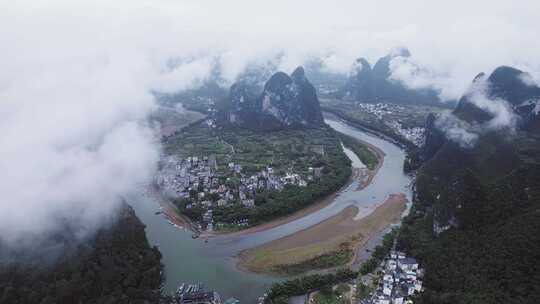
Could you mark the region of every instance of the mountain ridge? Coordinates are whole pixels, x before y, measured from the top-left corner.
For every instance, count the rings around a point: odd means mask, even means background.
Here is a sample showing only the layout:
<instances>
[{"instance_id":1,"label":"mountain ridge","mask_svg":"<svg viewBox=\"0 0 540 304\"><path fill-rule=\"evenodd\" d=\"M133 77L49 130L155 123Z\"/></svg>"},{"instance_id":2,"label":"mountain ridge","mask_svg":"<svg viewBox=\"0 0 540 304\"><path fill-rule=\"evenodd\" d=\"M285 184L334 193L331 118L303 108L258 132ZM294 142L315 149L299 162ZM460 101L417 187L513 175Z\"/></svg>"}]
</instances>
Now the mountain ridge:
<instances>
[{"instance_id":1,"label":"mountain ridge","mask_svg":"<svg viewBox=\"0 0 540 304\"><path fill-rule=\"evenodd\" d=\"M471 88L480 85L488 101L508 103L511 112L525 122L514 127L510 125L500 128L490 128L490 122L495 119L484 109L475 106L475 100L470 91L466 92L453 113L454 118L467 124L454 126L453 133L464 126L471 128L465 132L476 132L477 140L470 146L462 146L457 141L445 137L448 133L433 116L428 119L425 145L420 153L423 163L417 171L413 208L403 223L398 246L416 256L426 268L425 291L415 303L536 303L540 297L540 289L533 282L539 279L540 268L536 263L540 242L534 237L540 234L539 218L540 214L540 139L537 128L525 121L532 111L530 106L523 111L523 102L537 98L537 89L533 87L524 92L521 80L523 71L507 67L499 67L489 76L482 74L474 78Z\"/></svg>"},{"instance_id":2,"label":"mountain ridge","mask_svg":"<svg viewBox=\"0 0 540 304\"><path fill-rule=\"evenodd\" d=\"M411 89L399 81L391 78L392 71L390 67L392 60L400 58L408 58L412 55L407 48L400 48L393 51L389 54L377 60L372 68L370 64L365 58L358 58L354 63L348 81L340 90L336 96L342 99L370 103L384 102L402 104L416 104L435 105L440 106L444 104L440 99L438 91L431 89Z\"/></svg>"},{"instance_id":3,"label":"mountain ridge","mask_svg":"<svg viewBox=\"0 0 540 304\"><path fill-rule=\"evenodd\" d=\"M225 126L229 125L261 131L268 131L284 129L315 128L323 126L324 122L315 88L308 80L302 67L297 67L290 76L283 72L275 72L264 85L262 92L258 94L245 83L240 81L231 86L229 96L222 104L218 114L218 124Z\"/></svg>"}]
</instances>

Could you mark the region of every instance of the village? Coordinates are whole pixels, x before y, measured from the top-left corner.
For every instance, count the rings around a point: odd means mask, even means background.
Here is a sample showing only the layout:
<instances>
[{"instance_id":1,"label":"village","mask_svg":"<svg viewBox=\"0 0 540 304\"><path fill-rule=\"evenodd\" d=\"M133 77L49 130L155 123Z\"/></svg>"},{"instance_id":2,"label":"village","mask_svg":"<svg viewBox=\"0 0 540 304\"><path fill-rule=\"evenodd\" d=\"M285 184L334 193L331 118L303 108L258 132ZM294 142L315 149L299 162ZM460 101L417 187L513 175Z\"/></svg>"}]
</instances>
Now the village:
<instances>
[{"instance_id":1,"label":"village","mask_svg":"<svg viewBox=\"0 0 540 304\"><path fill-rule=\"evenodd\" d=\"M214 230L213 207L231 207L238 204L246 208L255 208L255 195L257 191L280 191L287 185L293 185L306 188L308 182L321 176L322 168L309 168L309 173L305 179L298 174L289 170L283 175L276 174L273 168L268 166L252 175L245 174L241 165L231 162L227 164L225 170L218 171L218 166L215 155L201 157L193 156L182 158L174 155L162 156L161 168L155 179L157 185L165 196L175 199L189 199L190 203L185 206L187 210L198 206L205 210L198 228L202 230L210 231ZM231 223L239 227L248 226L249 222L245 219Z\"/></svg>"},{"instance_id":2,"label":"village","mask_svg":"<svg viewBox=\"0 0 540 304\"><path fill-rule=\"evenodd\" d=\"M381 275L375 290L366 298L360 300L359 304L412 304L411 296L422 291L422 284L423 270L419 268L419 264L414 258L408 257L403 253L398 251L391 251L385 260L381 264Z\"/></svg>"},{"instance_id":3,"label":"village","mask_svg":"<svg viewBox=\"0 0 540 304\"><path fill-rule=\"evenodd\" d=\"M406 139L411 142L415 145L419 147L423 144L424 139L424 135L425 129L422 127L418 127L404 128L402 123L397 119L388 119L387 116L406 111L405 110L405 107L399 105L386 103L377 103L373 104L369 103L357 103L357 106L362 110L377 117L378 119L382 121L397 134L401 135Z\"/></svg>"}]
</instances>

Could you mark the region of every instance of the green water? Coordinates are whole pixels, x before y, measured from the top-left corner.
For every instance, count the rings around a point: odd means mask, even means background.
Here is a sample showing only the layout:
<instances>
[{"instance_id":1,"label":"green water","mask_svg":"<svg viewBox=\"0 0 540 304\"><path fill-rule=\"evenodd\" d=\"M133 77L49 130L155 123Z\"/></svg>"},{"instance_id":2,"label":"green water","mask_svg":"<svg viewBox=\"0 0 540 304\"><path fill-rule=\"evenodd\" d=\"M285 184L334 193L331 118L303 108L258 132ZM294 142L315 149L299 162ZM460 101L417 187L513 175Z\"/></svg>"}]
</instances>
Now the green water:
<instances>
[{"instance_id":1,"label":"green water","mask_svg":"<svg viewBox=\"0 0 540 304\"><path fill-rule=\"evenodd\" d=\"M306 228L338 213L348 206L353 205L360 207L364 204L383 201L390 193L404 193L410 198L411 191L408 187L410 180L402 171L405 154L400 148L389 142L364 132L339 121L327 120L328 124L340 132L356 137L373 144L383 150L386 155L383 165L370 185L361 191L354 191L357 186L357 181L341 192L332 204L312 214L286 224L267 230L256 233L234 237L221 237L212 239L207 243L200 239L192 239L190 232L179 229L171 225L161 216L154 213L158 208L158 203L153 198L142 193L133 196L127 199L146 226L147 236L151 244L158 245L163 256L162 262L165 266L166 283L164 287L166 292L173 292L180 283L203 283L210 289L218 291L223 298L234 297L238 299L243 303L256 303L256 299L263 294L271 284L280 279L240 272L234 267L235 263L234 256L241 250L262 244Z\"/></svg>"}]
</instances>

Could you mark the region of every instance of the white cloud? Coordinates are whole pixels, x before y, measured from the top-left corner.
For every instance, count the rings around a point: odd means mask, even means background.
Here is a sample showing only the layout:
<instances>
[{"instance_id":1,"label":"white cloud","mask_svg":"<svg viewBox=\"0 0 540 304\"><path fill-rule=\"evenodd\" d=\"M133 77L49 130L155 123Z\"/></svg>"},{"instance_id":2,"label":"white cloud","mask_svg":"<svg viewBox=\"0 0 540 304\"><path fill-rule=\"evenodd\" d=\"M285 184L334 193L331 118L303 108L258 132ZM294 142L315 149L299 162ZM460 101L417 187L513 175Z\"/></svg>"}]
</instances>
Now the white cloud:
<instances>
[{"instance_id":1,"label":"white cloud","mask_svg":"<svg viewBox=\"0 0 540 304\"><path fill-rule=\"evenodd\" d=\"M437 128L443 131L448 139L459 144L462 148L470 148L474 147L480 135L489 132L503 129L512 133L516 131L519 116L512 110L508 102L499 98L491 98L488 93L488 88L489 84L485 75L479 78L466 90L466 100L487 113L491 114L492 118L487 121L479 123L475 122L472 125L456 117L452 114L440 115L435 122Z\"/></svg>"},{"instance_id":2,"label":"white cloud","mask_svg":"<svg viewBox=\"0 0 540 304\"><path fill-rule=\"evenodd\" d=\"M145 124L145 119L155 106L150 90L174 91L187 88L209 76L215 58L219 58L226 80L231 81L250 63L283 55L280 68L290 71L307 58L321 57L329 70L347 73L355 58L362 56L373 62L396 46L407 46L413 55L403 68L397 67L395 76L415 85L441 88L446 97L458 97L478 72L491 70L496 66L504 64L530 68L533 75L539 75L540 59L539 21L540 2L531 0L515 3L507 1L458 1L448 2L417 0L404 2L343 0L339 2L308 0L289 1L207 0L124 0L114 1L20 0L0 2L0 166L0 190L2 194L0 220L0 237L14 241L18 236L51 231L55 225L54 216L76 217L73 212L79 210L86 222L93 223L116 205L119 196L130 191L151 174L159 148L152 140L152 132ZM179 58L192 58L172 68L169 62ZM426 69L428 74L415 72L411 62Z\"/></svg>"},{"instance_id":3,"label":"white cloud","mask_svg":"<svg viewBox=\"0 0 540 304\"><path fill-rule=\"evenodd\" d=\"M472 148L476 143L479 137L479 136L473 129L469 124L459 119L452 114L441 114L435 121L435 125L438 129L442 131L449 140L454 142L458 144L463 148Z\"/></svg>"},{"instance_id":4,"label":"white cloud","mask_svg":"<svg viewBox=\"0 0 540 304\"><path fill-rule=\"evenodd\" d=\"M529 86L540 86L540 81L528 73L524 73L519 76L522 82Z\"/></svg>"}]
</instances>

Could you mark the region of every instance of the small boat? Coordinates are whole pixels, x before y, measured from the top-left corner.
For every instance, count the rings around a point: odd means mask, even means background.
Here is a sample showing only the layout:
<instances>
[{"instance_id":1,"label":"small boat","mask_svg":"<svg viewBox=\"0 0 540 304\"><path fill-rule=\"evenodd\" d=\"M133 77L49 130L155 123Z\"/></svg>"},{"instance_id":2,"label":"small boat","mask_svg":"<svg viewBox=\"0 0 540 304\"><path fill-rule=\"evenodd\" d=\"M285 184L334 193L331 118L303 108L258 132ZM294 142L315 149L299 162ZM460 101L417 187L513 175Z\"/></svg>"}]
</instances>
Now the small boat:
<instances>
[{"instance_id":1,"label":"small boat","mask_svg":"<svg viewBox=\"0 0 540 304\"><path fill-rule=\"evenodd\" d=\"M177 292L177 294L181 295L184 291L185 284L183 283L178 287Z\"/></svg>"},{"instance_id":2,"label":"small boat","mask_svg":"<svg viewBox=\"0 0 540 304\"><path fill-rule=\"evenodd\" d=\"M162 213L162 211L160 210L158 211L157 212L156 210L155 215L158 215Z\"/></svg>"}]
</instances>

